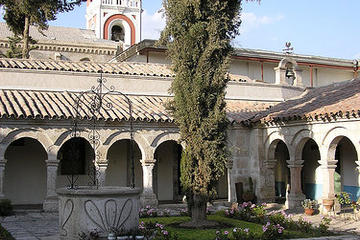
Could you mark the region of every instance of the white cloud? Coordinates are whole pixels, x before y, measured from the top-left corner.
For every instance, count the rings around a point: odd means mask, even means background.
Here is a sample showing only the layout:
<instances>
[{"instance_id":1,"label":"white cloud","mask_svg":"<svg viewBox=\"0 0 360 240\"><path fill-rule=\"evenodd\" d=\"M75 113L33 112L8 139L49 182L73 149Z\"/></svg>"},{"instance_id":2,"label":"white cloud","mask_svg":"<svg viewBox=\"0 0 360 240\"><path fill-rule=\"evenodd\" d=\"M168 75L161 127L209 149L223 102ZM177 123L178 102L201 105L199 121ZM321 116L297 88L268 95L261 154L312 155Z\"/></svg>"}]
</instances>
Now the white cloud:
<instances>
[{"instance_id":1,"label":"white cloud","mask_svg":"<svg viewBox=\"0 0 360 240\"><path fill-rule=\"evenodd\" d=\"M145 10L144 11L142 15L142 39L159 39L161 31L164 29L166 22L162 12L158 11L151 15Z\"/></svg>"},{"instance_id":2,"label":"white cloud","mask_svg":"<svg viewBox=\"0 0 360 240\"><path fill-rule=\"evenodd\" d=\"M243 12L241 15L241 17L242 23L240 27L240 31L241 33L248 32L263 25L267 25L272 24L276 22L280 21L284 19L284 17L283 15L271 16L258 16L255 14L251 12Z\"/></svg>"},{"instance_id":3,"label":"white cloud","mask_svg":"<svg viewBox=\"0 0 360 240\"><path fill-rule=\"evenodd\" d=\"M157 11L153 14L149 14L145 9L142 15L142 39L159 39L161 31L165 28L166 21L161 11ZM259 27L263 25L269 25L275 23L284 19L284 15L270 16L258 16L251 12L242 12L241 17L242 23L240 27L240 33L248 32Z\"/></svg>"}]
</instances>

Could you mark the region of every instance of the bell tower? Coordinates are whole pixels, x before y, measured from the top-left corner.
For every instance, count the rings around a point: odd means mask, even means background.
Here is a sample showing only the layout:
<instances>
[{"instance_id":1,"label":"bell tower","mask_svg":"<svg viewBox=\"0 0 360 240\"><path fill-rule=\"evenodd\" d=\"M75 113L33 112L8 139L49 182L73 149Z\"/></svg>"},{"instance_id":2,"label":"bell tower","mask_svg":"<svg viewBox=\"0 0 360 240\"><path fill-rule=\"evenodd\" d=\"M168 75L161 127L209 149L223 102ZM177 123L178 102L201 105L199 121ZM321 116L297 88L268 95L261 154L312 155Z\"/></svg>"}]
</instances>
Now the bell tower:
<instances>
[{"instance_id":1,"label":"bell tower","mask_svg":"<svg viewBox=\"0 0 360 240\"><path fill-rule=\"evenodd\" d=\"M97 38L110 40L118 42L122 42L124 50L125 49L141 41L141 24L142 2L141 0L87 0L86 21L87 30L88 29L95 31Z\"/></svg>"}]
</instances>

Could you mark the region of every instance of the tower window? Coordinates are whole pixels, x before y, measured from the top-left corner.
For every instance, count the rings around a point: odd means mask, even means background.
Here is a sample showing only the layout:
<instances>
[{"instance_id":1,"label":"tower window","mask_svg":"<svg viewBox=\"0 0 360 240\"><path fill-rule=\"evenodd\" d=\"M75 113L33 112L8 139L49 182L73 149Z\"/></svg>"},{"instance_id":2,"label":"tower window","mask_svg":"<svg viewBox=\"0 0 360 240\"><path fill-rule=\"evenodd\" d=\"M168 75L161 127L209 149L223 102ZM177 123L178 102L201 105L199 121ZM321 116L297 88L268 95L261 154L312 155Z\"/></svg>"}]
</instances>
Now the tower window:
<instances>
[{"instance_id":1,"label":"tower window","mask_svg":"<svg viewBox=\"0 0 360 240\"><path fill-rule=\"evenodd\" d=\"M118 42L120 41L124 41L124 34L125 36L123 28L120 26L116 25L112 27L111 32L111 40Z\"/></svg>"}]
</instances>

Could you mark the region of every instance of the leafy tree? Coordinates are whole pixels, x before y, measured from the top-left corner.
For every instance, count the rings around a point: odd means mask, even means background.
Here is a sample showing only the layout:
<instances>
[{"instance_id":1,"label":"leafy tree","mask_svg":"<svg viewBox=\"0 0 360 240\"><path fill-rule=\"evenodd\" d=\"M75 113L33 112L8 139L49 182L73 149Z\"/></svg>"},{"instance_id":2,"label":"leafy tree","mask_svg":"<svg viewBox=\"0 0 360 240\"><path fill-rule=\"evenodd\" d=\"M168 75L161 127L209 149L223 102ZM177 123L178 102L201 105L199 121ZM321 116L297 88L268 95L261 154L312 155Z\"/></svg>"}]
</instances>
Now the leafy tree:
<instances>
[{"instance_id":1,"label":"leafy tree","mask_svg":"<svg viewBox=\"0 0 360 240\"><path fill-rule=\"evenodd\" d=\"M225 173L225 165L227 161L226 132L228 124L225 109L225 89L227 81L226 74L229 59L232 49L230 42L238 33L238 29L241 23L239 15L240 9L240 0L164 0L163 3L167 24L161 36L159 43L167 46L169 55L173 64L173 69L176 74L170 90L174 94L174 98L168 107L172 113L180 131L182 139L186 144L181 161L181 181L183 189L187 195L188 203L192 218L190 225L203 225L206 221L206 203L215 196L215 185L220 177Z\"/></svg>"},{"instance_id":2,"label":"leafy tree","mask_svg":"<svg viewBox=\"0 0 360 240\"><path fill-rule=\"evenodd\" d=\"M72 10L75 6L80 4L82 0L69 1L65 0L0 0L0 6L4 6L5 13L4 18L8 26L13 33L17 36L22 36L23 41L22 58L29 58L29 43L31 43L31 38L29 34L29 29L31 25L37 26L40 31L47 29L48 25L48 21L55 20L56 18L56 13L63 12Z\"/></svg>"},{"instance_id":3,"label":"leafy tree","mask_svg":"<svg viewBox=\"0 0 360 240\"><path fill-rule=\"evenodd\" d=\"M8 58L21 58L22 56L22 49L17 45L21 42L21 38L17 36L12 36L14 37L8 37L9 45L10 45L10 49L6 52L5 56Z\"/></svg>"}]
</instances>

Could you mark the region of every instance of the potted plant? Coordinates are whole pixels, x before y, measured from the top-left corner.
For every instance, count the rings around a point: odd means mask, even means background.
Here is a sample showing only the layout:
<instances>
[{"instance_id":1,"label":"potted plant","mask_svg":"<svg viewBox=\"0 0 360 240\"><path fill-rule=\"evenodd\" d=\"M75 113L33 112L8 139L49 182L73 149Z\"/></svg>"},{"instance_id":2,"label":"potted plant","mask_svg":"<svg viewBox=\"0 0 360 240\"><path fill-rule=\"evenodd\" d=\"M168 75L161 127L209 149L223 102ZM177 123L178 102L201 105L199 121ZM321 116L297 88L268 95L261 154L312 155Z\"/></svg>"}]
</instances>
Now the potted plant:
<instances>
[{"instance_id":1,"label":"potted plant","mask_svg":"<svg viewBox=\"0 0 360 240\"><path fill-rule=\"evenodd\" d=\"M334 199L323 199L322 202L322 204L327 211L329 212L333 207L335 202Z\"/></svg>"},{"instance_id":2,"label":"potted plant","mask_svg":"<svg viewBox=\"0 0 360 240\"><path fill-rule=\"evenodd\" d=\"M313 215L316 209L317 211L318 207L319 206L317 201L316 200L306 199L301 203L305 211L305 214L308 215Z\"/></svg>"}]
</instances>

